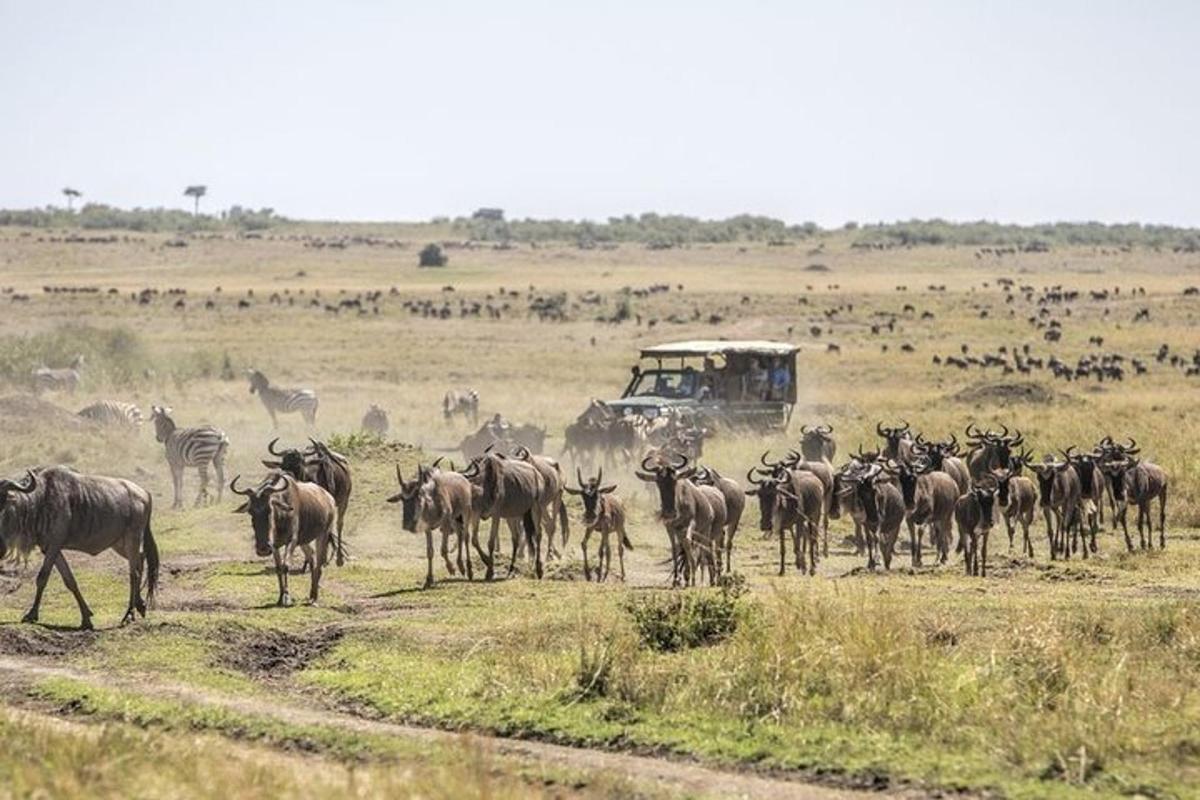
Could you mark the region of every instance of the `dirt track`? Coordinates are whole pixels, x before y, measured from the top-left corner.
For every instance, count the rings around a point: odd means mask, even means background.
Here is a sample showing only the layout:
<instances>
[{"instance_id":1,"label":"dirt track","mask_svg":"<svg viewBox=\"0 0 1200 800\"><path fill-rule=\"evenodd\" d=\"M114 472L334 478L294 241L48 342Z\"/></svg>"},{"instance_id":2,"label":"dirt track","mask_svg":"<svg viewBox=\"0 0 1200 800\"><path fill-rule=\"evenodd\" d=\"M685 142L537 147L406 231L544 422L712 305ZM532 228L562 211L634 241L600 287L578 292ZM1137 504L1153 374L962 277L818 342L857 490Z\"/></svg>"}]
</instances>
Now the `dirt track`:
<instances>
[{"instance_id":1,"label":"dirt track","mask_svg":"<svg viewBox=\"0 0 1200 800\"><path fill-rule=\"evenodd\" d=\"M317 725L370 734L440 742L455 742L468 735L499 757L527 763L536 763L620 777L646 788L688 796L764 798L771 800L842 800L880 796L876 793L812 785L781 777L720 770L678 760L562 746L547 743L459 733L365 719L345 713L315 708L302 708L281 700L264 701L230 696L167 683L129 682L92 672L51 665L39 660L0 655L0 697L16 700L31 681L43 678L67 678L105 687L148 693L192 704L220 708L294 724Z\"/></svg>"}]
</instances>

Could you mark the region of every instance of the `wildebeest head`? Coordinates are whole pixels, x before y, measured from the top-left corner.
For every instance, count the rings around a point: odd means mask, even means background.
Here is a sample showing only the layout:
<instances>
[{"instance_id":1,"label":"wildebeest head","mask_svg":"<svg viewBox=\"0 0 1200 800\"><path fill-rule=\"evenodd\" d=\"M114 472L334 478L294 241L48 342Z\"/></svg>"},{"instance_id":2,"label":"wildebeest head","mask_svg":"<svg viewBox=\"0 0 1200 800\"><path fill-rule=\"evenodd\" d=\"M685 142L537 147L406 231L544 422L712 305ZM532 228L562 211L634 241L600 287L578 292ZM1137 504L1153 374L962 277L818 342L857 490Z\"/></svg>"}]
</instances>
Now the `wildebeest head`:
<instances>
[{"instance_id":1,"label":"wildebeest head","mask_svg":"<svg viewBox=\"0 0 1200 800\"><path fill-rule=\"evenodd\" d=\"M1094 495L1097 460L1093 454L1074 454L1076 447L1072 444L1063 454L1067 461L1073 465L1079 477L1081 492L1085 497Z\"/></svg>"},{"instance_id":2,"label":"wildebeest head","mask_svg":"<svg viewBox=\"0 0 1200 800\"><path fill-rule=\"evenodd\" d=\"M160 443L164 443L170 435L176 428L176 424L171 417L172 408L154 405L152 407L152 418L155 428L156 440Z\"/></svg>"},{"instance_id":3,"label":"wildebeest head","mask_svg":"<svg viewBox=\"0 0 1200 800\"><path fill-rule=\"evenodd\" d=\"M590 525L595 524L599 519L600 496L614 492L616 484L606 486L602 485L603 468L599 470L597 477L585 481L579 468L577 466L577 480L580 488L564 487L565 491L581 498L584 506L584 523Z\"/></svg>"},{"instance_id":4,"label":"wildebeest head","mask_svg":"<svg viewBox=\"0 0 1200 800\"><path fill-rule=\"evenodd\" d=\"M1029 465L1037 476L1041 507L1047 507L1051 506L1054 482L1058 475L1064 472L1071 467L1070 461L1057 463L1051 460L1047 460L1042 463Z\"/></svg>"},{"instance_id":5,"label":"wildebeest head","mask_svg":"<svg viewBox=\"0 0 1200 800\"><path fill-rule=\"evenodd\" d=\"M916 507L916 491L918 479L922 471L923 463L914 465L899 462L889 459L886 464L886 472L891 476L897 479L905 507L910 512Z\"/></svg>"},{"instance_id":6,"label":"wildebeest head","mask_svg":"<svg viewBox=\"0 0 1200 800\"><path fill-rule=\"evenodd\" d=\"M902 421L902 425L897 427L884 427L881 422L877 422L877 434L887 442L883 453L889 458L898 460L901 456L901 441L909 439L910 426L907 421Z\"/></svg>"},{"instance_id":7,"label":"wildebeest head","mask_svg":"<svg viewBox=\"0 0 1200 800\"><path fill-rule=\"evenodd\" d=\"M9 505L11 496L15 494L29 495L37 488L38 481L32 470L27 470L25 479L20 482L4 479L0 481L0 514ZM7 544L0 530L0 561L7 555Z\"/></svg>"},{"instance_id":8,"label":"wildebeest head","mask_svg":"<svg viewBox=\"0 0 1200 800\"><path fill-rule=\"evenodd\" d=\"M777 505L780 500L780 489L783 482L787 480L787 472L781 468L770 470L758 468L751 468L747 474L747 481L753 487L744 491L747 495L757 497L760 511L760 531L768 532L773 530L773 523ZM757 476L766 476L764 479Z\"/></svg>"},{"instance_id":9,"label":"wildebeest head","mask_svg":"<svg viewBox=\"0 0 1200 800\"><path fill-rule=\"evenodd\" d=\"M233 512L236 513L248 513L251 517L257 556L264 557L271 555L273 546L281 546L284 542L276 541L276 513L290 514L295 511L285 497L279 493L288 487L288 478L280 473L273 473L254 489L241 489L237 487L240 475L236 476L230 484L231 492L246 497L246 501Z\"/></svg>"},{"instance_id":10,"label":"wildebeest head","mask_svg":"<svg viewBox=\"0 0 1200 800\"><path fill-rule=\"evenodd\" d=\"M678 454L672 462L655 461L650 457L644 458L640 469L635 472L638 478L644 481L656 484L660 497L660 519L664 521L672 521L677 514L676 501L676 488L679 482L691 478L695 472L695 467L689 467L689 460L686 455Z\"/></svg>"},{"instance_id":11,"label":"wildebeest head","mask_svg":"<svg viewBox=\"0 0 1200 800\"><path fill-rule=\"evenodd\" d=\"M978 506L980 513L978 523L979 529L983 531L990 530L994 523L994 509L997 489L992 486L975 486L970 491L970 495Z\"/></svg>"},{"instance_id":12,"label":"wildebeest head","mask_svg":"<svg viewBox=\"0 0 1200 800\"><path fill-rule=\"evenodd\" d=\"M998 468L992 470L990 474L995 483L996 489L996 498L1002 507L1008 507L1010 496L1011 482L1015 472L1008 468Z\"/></svg>"},{"instance_id":13,"label":"wildebeest head","mask_svg":"<svg viewBox=\"0 0 1200 800\"><path fill-rule=\"evenodd\" d=\"M429 478L431 473L423 467L418 466L417 478L410 482L404 480L400 466L396 464L396 475L400 491L385 500L389 503L400 503L402 511L402 529L412 533L418 532L418 524L433 507L435 502L433 486Z\"/></svg>"},{"instance_id":14,"label":"wildebeest head","mask_svg":"<svg viewBox=\"0 0 1200 800\"><path fill-rule=\"evenodd\" d=\"M1009 464L1013 449L1021 446L1024 442L1023 435L1019 430L1011 433L1006 425L1001 425L1001 432L997 433L990 430L981 431L973 423L967 425L966 432L968 440L973 447L983 448L989 463L1002 466Z\"/></svg>"},{"instance_id":15,"label":"wildebeest head","mask_svg":"<svg viewBox=\"0 0 1200 800\"><path fill-rule=\"evenodd\" d=\"M828 425L819 425L811 429L806 425L802 425L801 434L800 451L803 455L805 460L812 461L819 461L823 459L831 459L835 453L835 445L832 435L833 428Z\"/></svg>"},{"instance_id":16,"label":"wildebeest head","mask_svg":"<svg viewBox=\"0 0 1200 800\"><path fill-rule=\"evenodd\" d=\"M292 448L281 450L276 450L276 445L279 440L277 436L268 445L268 451L279 460L262 460L262 464L270 469L277 469L300 481L312 481L312 468L316 463L303 451Z\"/></svg>"}]
</instances>

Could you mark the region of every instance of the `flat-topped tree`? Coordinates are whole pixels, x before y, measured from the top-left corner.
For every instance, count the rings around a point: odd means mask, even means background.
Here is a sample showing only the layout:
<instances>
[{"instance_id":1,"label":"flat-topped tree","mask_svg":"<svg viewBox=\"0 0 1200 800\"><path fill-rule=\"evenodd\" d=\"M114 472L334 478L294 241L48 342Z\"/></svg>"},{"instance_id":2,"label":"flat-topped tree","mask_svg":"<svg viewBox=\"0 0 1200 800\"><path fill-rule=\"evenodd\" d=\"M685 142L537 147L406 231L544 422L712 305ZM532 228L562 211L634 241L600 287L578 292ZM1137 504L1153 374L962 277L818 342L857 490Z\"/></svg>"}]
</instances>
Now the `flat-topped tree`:
<instances>
[{"instance_id":1,"label":"flat-topped tree","mask_svg":"<svg viewBox=\"0 0 1200 800\"><path fill-rule=\"evenodd\" d=\"M184 196L189 196L194 198L194 214L198 216L200 198L206 195L207 191L207 187L203 185L191 185L186 188L184 192Z\"/></svg>"},{"instance_id":2,"label":"flat-topped tree","mask_svg":"<svg viewBox=\"0 0 1200 800\"><path fill-rule=\"evenodd\" d=\"M61 190L67 200L69 212L73 211L73 200L78 197L82 197L82 192L70 187L66 187Z\"/></svg>"}]
</instances>

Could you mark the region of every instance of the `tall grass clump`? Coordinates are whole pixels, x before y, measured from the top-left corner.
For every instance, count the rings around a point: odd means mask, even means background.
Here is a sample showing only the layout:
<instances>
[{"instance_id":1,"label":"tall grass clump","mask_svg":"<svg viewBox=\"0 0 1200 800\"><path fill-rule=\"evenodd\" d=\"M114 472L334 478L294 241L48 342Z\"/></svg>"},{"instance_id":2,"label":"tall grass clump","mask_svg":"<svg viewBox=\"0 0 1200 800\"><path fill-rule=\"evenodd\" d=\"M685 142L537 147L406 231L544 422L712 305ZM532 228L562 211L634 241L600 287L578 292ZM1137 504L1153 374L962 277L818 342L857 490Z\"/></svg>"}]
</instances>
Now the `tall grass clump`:
<instances>
[{"instance_id":1,"label":"tall grass clump","mask_svg":"<svg viewBox=\"0 0 1200 800\"><path fill-rule=\"evenodd\" d=\"M0 378L13 385L29 386L31 371L41 366L60 368L69 366L77 356L84 356L84 365L80 371L83 385L110 384L126 384L144 377L151 368L151 360L141 336L127 327L99 328L86 325L66 324L47 332L30 335L10 335L0 338Z\"/></svg>"}]
</instances>

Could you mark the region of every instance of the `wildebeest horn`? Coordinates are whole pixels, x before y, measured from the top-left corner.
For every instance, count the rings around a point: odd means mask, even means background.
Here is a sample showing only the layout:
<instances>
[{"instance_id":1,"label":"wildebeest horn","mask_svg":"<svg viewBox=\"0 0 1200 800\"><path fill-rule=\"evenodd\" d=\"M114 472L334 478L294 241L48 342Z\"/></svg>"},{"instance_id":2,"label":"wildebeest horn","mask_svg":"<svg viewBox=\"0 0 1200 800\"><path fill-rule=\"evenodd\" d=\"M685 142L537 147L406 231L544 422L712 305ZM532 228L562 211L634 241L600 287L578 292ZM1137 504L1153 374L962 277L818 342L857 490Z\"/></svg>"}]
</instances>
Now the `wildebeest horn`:
<instances>
[{"instance_id":1,"label":"wildebeest horn","mask_svg":"<svg viewBox=\"0 0 1200 800\"><path fill-rule=\"evenodd\" d=\"M808 427L805 423L801 427L800 431L802 435L807 434L808 432Z\"/></svg>"},{"instance_id":2,"label":"wildebeest horn","mask_svg":"<svg viewBox=\"0 0 1200 800\"><path fill-rule=\"evenodd\" d=\"M1129 444L1123 447L1126 451L1138 450L1136 440L1131 437L1127 437Z\"/></svg>"},{"instance_id":3,"label":"wildebeest horn","mask_svg":"<svg viewBox=\"0 0 1200 800\"><path fill-rule=\"evenodd\" d=\"M239 495L248 496L252 496L254 491L247 489L244 490L237 488L237 484L240 479L240 473L232 480L229 487L232 492Z\"/></svg>"},{"instance_id":4,"label":"wildebeest horn","mask_svg":"<svg viewBox=\"0 0 1200 800\"><path fill-rule=\"evenodd\" d=\"M445 456L440 456L430 465L430 469L437 468L442 461Z\"/></svg>"},{"instance_id":5,"label":"wildebeest horn","mask_svg":"<svg viewBox=\"0 0 1200 800\"><path fill-rule=\"evenodd\" d=\"M677 465L674 464L672 465L675 470L681 470L687 467L689 463L689 457L682 453L678 455L681 460Z\"/></svg>"},{"instance_id":6,"label":"wildebeest horn","mask_svg":"<svg viewBox=\"0 0 1200 800\"><path fill-rule=\"evenodd\" d=\"M36 487L37 483L36 477L31 470L27 470L25 478L23 483L18 483L14 481L0 480L0 493L11 490L27 494L31 493Z\"/></svg>"},{"instance_id":7,"label":"wildebeest horn","mask_svg":"<svg viewBox=\"0 0 1200 800\"><path fill-rule=\"evenodd\" d=\"M641 463L641 469L648 472L652 472L656 471L657 467L650 464L653 459L653 456L646 456Z\"/></svg>"},{"instance_id":8,"label":"wildebeest horn","mask_svg":"<svg viewBox=\"0 0 1200 800\"><path fill-rule=\"evenodd\" d=\"M885 429L882 425L882 423L877 421L877 426L876 428L878 436L887 438L888 433L884 431L888 431L891 429Z\"/></svg>"},{"instance_id":9,"label":"wildebeest horn","mask_svg":"<svg viewBox=\"0 0 1200 800\"><path fill-rule=\"evenodd\" d=\"M276 450L275 446L279 439L279 437L275 437L268 445L268 450L270 454L277 456L281 456L284 454Z\"/></svg>"},{"instance_id":10,"label":"wildebeest horn","mask_svg":"<svg viewBox=\"0 0 1200 800\"><path fill-rule=\"evenodd\" d=\"M395 465L396 476L399 484L402 486L404 485L401 468L399 464Z\"/></svg>"},{"instance_id":11,"label":"wildebeest horn","mask_svg":"<svg viewBox=\"0 0 1200 800\"><path fill-rule=\"evenodd\" d=\"M581 468L578 465L576 470L577 474L577 478L578 484L581 489L585 488L585 483L582 476Z\"/></svg>"},{"instance_id":12,"label":"wildebeest horn","mask_svg":"<svg viewBox=\"0 0 1200 800\"><path fill-rule=\"evenodd\" d=\"M1017 447L1024 443L1024 439L1023 435L1020 430L1016 430L1014 435L1010 442L1010 446Z\"/></svg>"},{"instance_id":13,"label":"wildebeest horn","mask_svg":"<svg viewBox=\"0 0 1200 800\"><path fill-rule=\"evenodd\" d=\"M833 430L831 425L826 424L824 425L820 425L816 427L817 432L827 435L832 434Z\"/></svg>"},{"instance_id":14,"label":"wildebeest horn","mask_svg":"<svg viewBox=\"0 0 1200 800\"><path fill-rule=\"evenodd\" d=\"M958 445L956 435L952 432L949 442L947 443L947 447L953 449L957 449Z\"/></svg>"},{"instance_id":15,"label":"wildebeest horn","mask_svg":"<svg viewBox=\"0 0 1200 800\"><path fill-rule=\"evenodd\" d=\"M903 426L899 430L900 433L907 432L910 428L910 424L905 420L901 420Z\"/></svg>"},{"instance_id":16,"label":"wildebeest horn","mask_svg":"<svg viewBox=\"0 0 1200 800\"><path fill-rule=\"evenodd\" d=\"M1007 438L1008 436L1009 430L1005 424L1001 423L1002 432L998 438Z\"/></svg>"},{"instance_id":17,"label":"wildebeest horn","mask_svg":"<svg viewBox=\"0 0 1200 800\"><path fill-rule=\"evenodd\" d=\"M287 480L285 476L281 474L278 474L270 486L267 487L267 492L271 493L280 491L287 487ZM282 485L276 485L281 481L282 481Z\"/></svg>"},{"instance_id":18,"label":"wildebeest horn","mask_svg":"<svg viewBox=\"0 0 1200 800\"><path fill-rule=\"evenodd\" d=\"M531 451L523 445L516 445L513 449L513 453L515 457L521 460L527 460L531 455Z\"/></svg>"},{"instance_id":19,"label":"wildebeest horn","mask_svg":"<svg viewBox=\"0 0 1200 800\"><path fill-rule=\"evenodd\" d=\"M968 423L965 430L965 433L968 439L975 440L985 438L985 434L977 429L979 428L972 423Z\"/></svg>"},{"instance_id":20,"label":"wildebeest horn","mask_svg":"<svg viewBox=\"0 0 1200 800\"><path fill-rule=\"evenodd\" d=\"M763 481L755 479L755 473L756 469L752 467L747 473L747 481L751 484L756 485L762 485Z\"/></svg>"},{"instance_id":21,"label":"wildebeest horn","mask_svg":"<svg viewBox=\"0 0 1200 800\"><path fill-rule=\"evenodd\" d=\"M1072 453L1076 448L1073 444L1065 450L1060 449L1060 451L1064 456L1067 461L1071 461L1073 457Z\"/></svg>"},{"instance_id":22,"label":"wildebeest horn","mask_svg":"<svg viewBox=\"0 0 1200 800\"><path fill-rule=\"evenodd\" d=\"M762 465L770 468L774 468L779 466L782 462L770 462L766 459L770 451L764 451L760 457L760 461Z\"/></svg>"}]
</instances>

